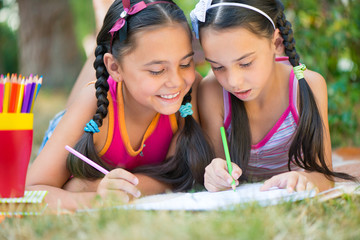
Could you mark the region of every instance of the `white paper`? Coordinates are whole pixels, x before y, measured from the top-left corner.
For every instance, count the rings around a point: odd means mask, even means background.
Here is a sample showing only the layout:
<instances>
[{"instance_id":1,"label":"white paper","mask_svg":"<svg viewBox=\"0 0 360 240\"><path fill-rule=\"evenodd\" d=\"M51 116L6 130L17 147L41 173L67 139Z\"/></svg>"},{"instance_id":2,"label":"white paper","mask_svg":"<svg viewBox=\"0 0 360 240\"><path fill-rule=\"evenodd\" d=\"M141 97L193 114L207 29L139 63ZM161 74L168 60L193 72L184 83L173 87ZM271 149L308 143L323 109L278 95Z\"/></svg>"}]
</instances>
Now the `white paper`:
<instances>
[{"instance_id":1,"label":"white paper","mask_svg":"<svg viewBox=\"0 0 360 240\"><path fill-rule=\"evenodd\" d=\"M262 206L273 205L283 202L303 200L302 199L314 197L317 193L314 191L309 191L288 193L286 189L278 189L278 188L267 191L260 191L260 188L264 183L254 183L252 184L244 184L237 187L235 192L232 190L223 191L214 193L205 191L204 192L188 193L175 193L155 195L139 199L128 205L122 206L128 209L149 210L184 210L199 211L210 210L229 209L233 207L237 204L241 204L253 202L256 202Z\"/></svg>"}]
</instances>

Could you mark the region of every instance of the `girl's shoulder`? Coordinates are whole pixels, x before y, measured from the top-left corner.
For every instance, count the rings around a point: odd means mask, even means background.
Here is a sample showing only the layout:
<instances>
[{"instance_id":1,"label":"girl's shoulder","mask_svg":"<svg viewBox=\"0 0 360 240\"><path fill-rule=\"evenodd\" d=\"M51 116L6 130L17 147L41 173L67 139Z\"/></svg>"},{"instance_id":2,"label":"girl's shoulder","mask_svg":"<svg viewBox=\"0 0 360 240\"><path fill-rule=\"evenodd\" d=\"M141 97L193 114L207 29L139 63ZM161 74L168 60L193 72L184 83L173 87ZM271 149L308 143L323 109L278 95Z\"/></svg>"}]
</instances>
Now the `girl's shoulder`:
<instances>
[{"instance_id":1,"label":"girl's shoulder","mask_svg":"<svg viewBox=\"0 0 360 240\"><path fill-rule=\"evenodd\" d=\"M320 74L314 71L309 70L305 70L304 73L304 77L310 88L311 89L316 101L318 106L320 109L320 111L327 111L327 103L328 99L327 90L327 85L325 80L323 76Z\"/></svg>"},{"instance_id":2,"label":"girl's shoulder","mask_svg":"<svg viewBox=\"0 0 360 240\"><path fill-rule=\"evenodd\" d=\"M199 94L206 96L214 96L213 94L217 94L216 96L222 96L223 87L222 89L222 87L216 79L216 78L212 71L210 71L207 76L203 78L199 85ZM221 92L221 95L218 94L220 94Z\"/></svg>"},{"instance_id":3,"label":"girl's shoulder","mask_svg":"<svg viewBox=\"0 0 360 240\"><path fill-rule=\"evenodd\" d=\"M304 71L304 75L305 79L312 90L317 90L326 89L326 82L323 76L320 74L314 71L308 69Z\"/></svg>"},{"instance_id":4,"label":"girl's shoulder","mask_svg":"<svg viewBox=\"0 0 360 240\"><path fill-rule=\"evenodd\" d=\"M223 88L216 79L212 71L210 71L208 75L200 82L199 86L198 97L198 101L200 116L223 116L224 109L223 98Z\"/></svg>"}]
</instances>

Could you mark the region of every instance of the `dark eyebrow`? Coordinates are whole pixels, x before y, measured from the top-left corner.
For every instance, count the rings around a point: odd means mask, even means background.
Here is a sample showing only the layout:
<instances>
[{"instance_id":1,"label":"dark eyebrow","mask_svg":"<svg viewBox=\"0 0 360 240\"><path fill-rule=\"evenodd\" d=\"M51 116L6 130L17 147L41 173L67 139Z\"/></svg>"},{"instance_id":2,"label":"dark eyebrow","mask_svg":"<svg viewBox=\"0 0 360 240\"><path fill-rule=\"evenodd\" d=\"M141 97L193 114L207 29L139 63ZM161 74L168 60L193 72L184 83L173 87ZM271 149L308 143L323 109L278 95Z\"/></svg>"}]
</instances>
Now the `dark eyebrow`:
<instances>
[{"instance_id":1,"label":"dark eyebrow","mask_svg":"<svg viewBox=\"0 0 360 240\"><path fill-rule=\"evenodd\" d=\"M248 57L256 52L250 52L252 53L248 53L244 55L237 59L233 60L233 62L236 62ZM211 63L220 64L215 61L211 60L207 58L204 59Z\"/></svg>"},{"instance_id":2,"label":"dark eyebrow","mask_svg":"<svg viewBox=\"0 0 360 240\"><path fill-rule=\"evenodd\" d=\"M156 60L152 61L144 65L145 66L147 66L157 64L163 64L167 62L168 61L160 60ZM191 52L183 57L181 60L183 60L187 58L192 57L194 54L193 50L192 52Z\"/></svg>"}]
</instances>

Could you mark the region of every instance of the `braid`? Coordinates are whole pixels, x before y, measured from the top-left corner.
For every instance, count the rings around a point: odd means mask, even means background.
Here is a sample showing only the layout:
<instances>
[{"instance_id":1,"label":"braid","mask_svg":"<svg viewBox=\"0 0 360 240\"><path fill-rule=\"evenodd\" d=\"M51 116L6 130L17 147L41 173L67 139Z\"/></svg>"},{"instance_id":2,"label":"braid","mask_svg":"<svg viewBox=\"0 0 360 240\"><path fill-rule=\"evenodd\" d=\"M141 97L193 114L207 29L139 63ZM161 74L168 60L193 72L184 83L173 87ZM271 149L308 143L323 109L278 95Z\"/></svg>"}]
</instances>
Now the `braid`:
<instances>
[{"instance_id":1,"label":"braid","mask_svg":"<svg viewBox=\"0 0 360 240\"><path fill-rule=\"evenodd\" d=\"M192 98L191 96L192 90L192 89L191 87L189 91L184 97L182 103L182 105L186 105L184 104L191 102Z\"/></svg>"},{"instance_id":2,"label":"braid","mask_svg":"<svg viewBox=\"0 0 360 240\"><path fill-rule=\"evenodd\" d=\"M107 50L106 46L98 45L95 51L95 56L94 67L96 70L96 74L97 80L95 84L97 101L97 105L98 107L94 116L93 119L99 127L102 126L103 120L106 116L108 112L108 108L109 102L107 98L107 94L109 87L107 80L109 76L103 61L103 57ZM91 166L87 164L74 155L69 154L67 161L67 167L70 172L74 177L94 179L103 177L103 174ZM93 138L93 133L85 132L79 141L75 146L76 150L81 153L88 157L101 166L109 170L111 167L104 163L98 155L95 149Z\"/></svg>"},{"instance_id":3,"label":"braid","mask_svg":"<svg viewBox=\"0 0 360 240\"><path fill-rule=\"evenodd\" d=\"M325 161L323 140L324 138L324 125L320 114L312 91L305 79L298 79L299 83L299 94L300 98L299 111L300 115L298 128L290 147L289 152L289 156L288 169L290 170L290 161L302 168L309 171L316 171L324 174L329 180L333 180L332 177L337 177L349 180L354 180L355 178L347 174L343 173L334 172L329 169ZM281 2L277 1L278 8L281 10L276 20L276 23L284 40L285 53L289 58L290 63L294 67L299 65L300 59L295 48L295 41L290 22L287 21L284 12L284 8Z\"/></svg>"},{"instance_id":4,"label":"braid","mask_svg":"<svg viewBox=\"0 0 360 240\"><path fill-rule=\"evenodd\" d=\"M97 101L97 107L98 107L94 116L93 119L97 124L99 127L102 126L103 120L106 116L108 112L108 108L109 102L107 98L107 93L109 89L109 85L107 81L109 75L104 64L103 57L104 55L107 51L106 47L100 45L95 49L95 54L96 58L94 62L94 67L96 70L96 76L97 80L95 84Z\"/></svg>"},{"instance_id":5,"label":"braid","mask_svg":"<svg viewBox=\"0 0 360 240\"><path fill-rule=\"evenodd\" d=\"M299 56L296 51L295 46L295 40L293 35L292 26L290 22L286 20L285 13L284 15L283 8L284 10L282 3L279 2L280 6L282 6L282 10L281 10L276 22L277 25L284 40L283 43L285 47L285 53L289 58L289 60L292 66L298 66L299 64Z\"/></svg>"}]
</instances>

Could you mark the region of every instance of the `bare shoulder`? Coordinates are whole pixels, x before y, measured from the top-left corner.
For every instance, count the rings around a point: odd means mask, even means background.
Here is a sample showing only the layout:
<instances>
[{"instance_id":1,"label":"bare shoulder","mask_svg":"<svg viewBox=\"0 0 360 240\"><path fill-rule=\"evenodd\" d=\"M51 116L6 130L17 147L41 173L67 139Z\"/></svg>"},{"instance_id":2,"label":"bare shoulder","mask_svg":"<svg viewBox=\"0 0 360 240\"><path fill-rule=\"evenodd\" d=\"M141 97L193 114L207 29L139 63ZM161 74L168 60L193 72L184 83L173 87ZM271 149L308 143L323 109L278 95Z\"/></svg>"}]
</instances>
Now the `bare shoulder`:
<instances>
[{"instance_id":1,"label":"bare shoulder","mask_svg":"<svg viewBox=\"0 0 360 240\"><path fill-rule=\"evenodd\" d=\"M222 93L223 89L221 85L219 84L214 75L211 71L201 82L199 86L199 101L201 101L201 105L205 104L207 105L217 103L217 102L222 103Z\"/></svg>"},{"instance_id":2,"label":"bare shoulder","mask_svg":"<svg viewBox=\"0 0 360 240\"><path fill-rule=\"evenodd\" d=\"M304 73L304 76L315 97L317 100L318 101L323 101L326 99L327 101L327 86L326 81L322 75L314 71L308 70L307 69Z\"/></svg>"},{"instance_id":3,"label":"bare shoulder","mask_svg":"<svg viewBox=\"0 0 360 240\"><path fill-rule=\"evenodd\" d=\"M326 82L323 76L320 74L314 71L308 70L307 69L304 73L305 78L309 85L312 89L315 88L326 87Z\"/></svg>"},{"instance_id":4,"label":"bare shoulder","mask_svg":"<svg viewBox=\"0 0 360 240\"><path fill-rule=\"evenodd\" d=\"M213 73L211 71L201 82L199 86L198 95L198 102L200 117L201 124L205 124L208 121L213 121L221 123L222 122L224 109L223 104L223 89L216 79Z\"/></svg>"}]
</instances>

